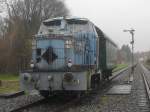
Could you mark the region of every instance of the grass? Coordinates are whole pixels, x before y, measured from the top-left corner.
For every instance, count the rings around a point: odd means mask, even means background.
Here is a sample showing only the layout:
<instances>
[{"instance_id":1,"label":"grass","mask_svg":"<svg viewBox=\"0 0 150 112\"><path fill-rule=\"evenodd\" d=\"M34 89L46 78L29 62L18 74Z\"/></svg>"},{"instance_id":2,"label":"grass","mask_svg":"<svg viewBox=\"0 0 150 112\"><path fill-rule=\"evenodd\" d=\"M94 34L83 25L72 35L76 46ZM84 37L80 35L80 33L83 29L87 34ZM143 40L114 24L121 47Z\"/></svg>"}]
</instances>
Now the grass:
<instances>
[{"instance_id":1,"label":"grass","mask_svg":"<svg viewBox=\"0 0 150 112\"><path fill-rule=\"evenodd\" d=\"M125 64L118 64L117 67L112 71L115 72L116 72L122 69L127 67L129 65Z\"/></svg>"},{"instance_id":2,"label":"grass","mask_svg":"<svg viewBox=\"0 0 150 112\"><path fill-rule=\"evenodd\" d=\"M2 85L0 87L0 94L8 93L12 93L13 92L19 91L19 81L2 81Z\"/></svg>"},{"instance_id":3,"label":"grass","mask_svg":"<svg viewBox=\"0 0 150 112\"><path fill-rule=\"evenodd\" d=\"M19 76L14 74L0 74L1 85L0 86L0 94L9 93L10 93L14 92L19 91Z\"/></svg>"},{"instance_id":4,"label":"grass","mask_svg":"<svg viewBox=\"0 0 150 112\"><path fill-rule=\"evenodd\" d=\"M11 81L18 81L19 79L19 75L13 74L0 74L0 80Z\"/></svg>"}]
</instances>

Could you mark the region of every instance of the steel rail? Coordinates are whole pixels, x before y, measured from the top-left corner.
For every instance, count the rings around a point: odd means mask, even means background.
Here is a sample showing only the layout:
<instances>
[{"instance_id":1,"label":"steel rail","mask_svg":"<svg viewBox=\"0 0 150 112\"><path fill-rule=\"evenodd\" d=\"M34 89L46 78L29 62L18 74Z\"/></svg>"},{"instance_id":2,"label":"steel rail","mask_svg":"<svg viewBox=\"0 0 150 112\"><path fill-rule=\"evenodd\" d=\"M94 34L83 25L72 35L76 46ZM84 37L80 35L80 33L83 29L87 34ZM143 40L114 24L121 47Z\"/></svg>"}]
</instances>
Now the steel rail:
<instances>
[{"instance_id":1,"label":"steel rail","mask_svg":"<svg viewBox=\"0 0 150 112\"><path fill-rule=\"evenodd\" d=\"M19 91L17 92L4 94L0 94L0 98L12 98L17 97L23 95L24 95L24 91Z\"/></svg>"},{"instance_id":2,"label":"steel rail","mask_svg":"<svg viewBox=\"0 0 150 112\"><path fill-rule=\"evenodd\" d=\"M131 67L127 67L123 69L116 73L117 72L113 73L116 75L111 76L110 79L111 80L115 79L117 77L121 74L129 69Z\"/></svg>"},{"instance_id":3,"label":"steel rail","mask_svg":"<svg viewBox=\"0 0 150 112\"><path fill-rule=\"evenodd\" d=\"M42 98L44 99L40 99L37 101L27 104L24 105L11 110L10 112L20 112L22 110L29 108L33 106L35 106L41 103L43 103L48 100L46 99Z\"/></svg>"},{"instance_id":4,"label":"steel rail","mask_svg":"<svg viewBox=\"0 0 150 112\"><path fill-rule=\"evenodd\" d=\"M146 78L145 73L142 73L142 75L146 89L147 94L148 96L149 101L150 99L150 87Z\"/></svg>"},{"instance_id":5,"label":"steel rail","mask_svg":"<svg viewBox=\"0 0 150 112\"><path fill-rule=\"evenodd\" d=\"M16 108L11 110L10 112L19 112L32 107L39 105L46 102L50 100L49 98L45 99L46 98L41 98L43 99L40 99L34 102L30 103L27 104ZM71 100L67 101L66 100L66 104L65 102L62 106L58 106L60 107L53 109L53 107L51 111L55 112L59 112L74 104L77 104L75 103L79 102L80 99L78 98L73 98L75 97L69 99Z\"/></svg>"}]
</instances>

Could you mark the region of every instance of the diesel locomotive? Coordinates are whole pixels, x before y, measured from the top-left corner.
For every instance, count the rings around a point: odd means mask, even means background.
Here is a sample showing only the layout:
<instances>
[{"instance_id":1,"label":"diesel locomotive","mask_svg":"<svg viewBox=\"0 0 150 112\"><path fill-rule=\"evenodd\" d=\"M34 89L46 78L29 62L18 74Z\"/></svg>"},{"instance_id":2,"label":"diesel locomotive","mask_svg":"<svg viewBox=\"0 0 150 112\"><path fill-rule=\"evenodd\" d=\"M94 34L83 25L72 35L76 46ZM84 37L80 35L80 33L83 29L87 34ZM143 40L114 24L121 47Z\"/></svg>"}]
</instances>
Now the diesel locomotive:
<instances>
[{"instance_id":1,"label":"diesel locomotive","mask_svg":"<svg viewBox=\"0 0 150 112\"><path fill-rule=\"evenodd\" d=\"M115 67L117 63L117 51L118 49L116 44L109 38L94 24L86 18L69 18L59 17L57 18L49 19L42 22L40 27L38 33L34 36L32 44L32 60L30 66L31 66L31 70L22 71L20 74L20 81L21 89L26 92L30 93L37 92L43 96L46 97L54 93L69 92L79 93L94 89L101 81L109 80L109 78L112 74L112 71Z\"/></svg>"}]
</instances>

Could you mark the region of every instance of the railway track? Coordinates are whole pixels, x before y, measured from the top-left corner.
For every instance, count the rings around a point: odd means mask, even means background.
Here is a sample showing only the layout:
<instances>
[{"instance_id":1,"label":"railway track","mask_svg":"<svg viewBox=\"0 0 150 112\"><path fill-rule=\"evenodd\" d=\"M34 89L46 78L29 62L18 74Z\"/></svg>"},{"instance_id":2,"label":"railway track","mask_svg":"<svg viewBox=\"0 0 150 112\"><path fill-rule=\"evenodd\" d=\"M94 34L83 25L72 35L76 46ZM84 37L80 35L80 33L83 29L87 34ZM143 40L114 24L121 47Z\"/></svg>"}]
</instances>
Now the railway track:
<instances>
[{"instance_id":1,"label":"railway track","mask_svg":"<svg viewBox=\"0 0 150 112\"><path fill-rule=\"evenodd\" d=\"M131 67L126 67L128 68L125 68L116 73L114 73L114 75L110 77L110 80L113 80L114 79L122 73L129 69Z\"/></svg>"},{"instance_id":2,"label":"railway track","mask_svg":"<svg viewBox=\"0 0 150 112\"><path fill-rule=\"evenodd\" d=\"M148 79L150 78L145 75L148 74L149 76L150 71L149 73L147 69L146 68L146 67L143 66L145 65L141 65L141 67L143 70L142 74L141 72L145 86L147 94L149 100L150 102L150 81Z\"/></svg>"},{"instance_id":3,"label":"railway track","mask_svg":"<svg viewBox=\"0 0 150 112\"><path fill-rule=\"evenodd\" d=\"M12 98L17 97L23 95L24 95L24 91L20 91L16 92L7 94L0 94L0 98L7 98L5 99L9 98Z\"/></svg>"},{"instance_id":4,"label":"railway track","mask_svg":"<svg viewBox=\"0 0 150 112\"><path fill-rule=\"evenodd\" d=\"M141 112L149 112L150 110L150 104L149 106L150 98L150 87L148 78L146 74L147 74L145 71L146 69L143 65L141 66L142 70L141 75L142 77L145 89L141 89L140 94L139 92L140 96L139 94L140 101L139 99L139 105L141 109Z\"/></svg>"},{"instance_id":5,"label":"railway track","mask_svg":"<svg viewBox=\"0 0 150 112\"><path fill-rule=\"evenodd\" d=\"M46 99L44 98L38 100L24 105L14 108L15 109L10 110L10 112L22 112L22 111L30 108L35 106L39 106L40 104L47 103L49 102L49 100L53 100L51 102L53 102L54 101L54 103L56 103L55 105L57 105L57 103L57 101L55 101L54 100L57 100L58 100L57 97L58 96L52 96L51 99L49 98ZM77 98L73 96L74 97L69 97L63 101L61 101L63 105L59 105L59 108L56 106L55 107L52 105L48 105L51 107L51 111L55 112L59 112L72 105L77 104L75 103L79 102L80 98Z\"/></svg>"},{"instance_id":6,"label":"railway track","mask_svg":"<svg viewBox=\"0 0 150 112\"><path fill-rule=\"evenodd\" d=\"M68 108L69 107L73 106L80 103L81 100L85 98L93 95L92 91L91 93L84 95L80 97L69 97L71 98L67 97L69 98L65 100L67 101L62 101L65 102L60 105L56 107L58 108L55 107L55 109L52 105L51 111L54 112L59 112L64 110ZM32 107L37 106L44 103L49 102L49 100L57 99L57 95L56 97L54 96L50 97L53 99L48 98L50 99L45 99L43 98L36 101L34 101L30 103L17 107L11 110L10 112L22 112L24 110L28 109ZM129 69L130 68L126 68L124 69L119 72L115 74L111 77L110 76L110 80L112 80L119 76L120 75L125 71ZM95 95L97 92L94 92ZM56 104L57 106L57 103Z\"/></svg>"},{"instance_id":7,"label":"railway track","mask_svg":"<svg viewBox=\"0 0 150 112\"><path fill-rule=\"evenodd\" d=\"M149 85L144 72L143 74L142 72L142 75L144 82L146 90L148 97L149 101L150 99L150 85Z\"/></svg>"},{"instance_id":8,"label":"railway track","mask_svg":"<svg viewBox=\"0 0 150 112\"><path fill-rule=\"evenodd\" d=\"M40 99L36 101L30 103L16 108L9 111L12 112L20 112L25 109L30 108L30 107L38 105L47 101L47 100L43 98L44 99Z\"/></svg>"}]
</instances>

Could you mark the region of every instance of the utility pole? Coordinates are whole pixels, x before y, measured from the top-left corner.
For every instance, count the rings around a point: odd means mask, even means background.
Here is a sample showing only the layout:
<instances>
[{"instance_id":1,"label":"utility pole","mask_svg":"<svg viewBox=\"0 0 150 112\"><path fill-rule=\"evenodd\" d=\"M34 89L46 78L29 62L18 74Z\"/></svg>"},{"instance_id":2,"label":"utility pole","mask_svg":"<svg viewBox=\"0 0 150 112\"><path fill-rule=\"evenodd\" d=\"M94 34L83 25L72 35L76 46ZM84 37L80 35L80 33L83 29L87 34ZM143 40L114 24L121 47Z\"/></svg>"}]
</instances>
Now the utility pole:
<instances>
[{"instance_id":1,"label":"utility pole","mask_svg":"<svg viewBox=\"0 0 150 112\"><path fill-rule=\"evenodd\" d=\"M130 43L132 46L132 61L131 74L134 74L134 32L135 30L131 28L130 30L126 30L126 29L122 31L127 32L129 32L130 33L132 37L132 41Z\"/></svg>"}]
</instances>

